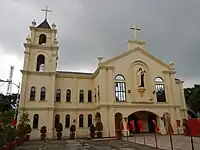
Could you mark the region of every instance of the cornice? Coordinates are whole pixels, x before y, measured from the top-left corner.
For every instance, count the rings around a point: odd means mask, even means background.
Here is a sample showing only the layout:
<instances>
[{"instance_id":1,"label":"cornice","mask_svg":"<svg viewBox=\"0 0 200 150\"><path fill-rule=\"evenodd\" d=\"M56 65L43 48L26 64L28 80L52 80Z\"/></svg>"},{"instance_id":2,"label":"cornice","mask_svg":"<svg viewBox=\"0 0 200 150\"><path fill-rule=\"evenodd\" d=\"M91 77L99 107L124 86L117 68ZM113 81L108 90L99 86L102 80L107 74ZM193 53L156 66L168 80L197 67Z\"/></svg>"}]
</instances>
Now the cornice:
<instances>
[{"instance_id":1,"label":"cornice","mask_svg":"<svg viewBox=\"0 0 200 150\"><path fill-rule=\"evenodd\" d=\"M92 75L84 75L74 74L60 73L56 73L56 77L65 78L72 78L85 79L92 79Z\"/></svg>"},{"instance_id":2,"label":"cornice","mask_svg":"<svg viewBox=\"0 0 200 150\"><path fill-rule=\"evenodd\" d=\"M121 103L123 104L117 103L113 103L115 104L100 104L96 106L92 107L87 107L89 108L83 107L85 108L76 107L78 108L74 107L68 107L64 108L56 107L45 107L47 106L41 107L43 106L38 107L34 106L36 107L28 106L30 107L21 107L18 109L23 110L57 110L61 111L72 110L89 110L94 111L98 109L105 108L141 108L141 111L143 107L144 109L149 108L171 108L180 107L180 105L166 104L145 104L147 105L141 104L136 104L126 103L128 104ZM185 110L183 109L182 109L180 110Z\"/></svg>"},{"instance_id":3,"label":"cornice","mask_svg":"<svg viewBox=\"0 0 200 150\"><path fill-rule=\"evenodd\" d=\"M105 66L101 65L103 66L99 66L92 75L88 74L87 76L87 74L73 73L64 72L62 73L58 72L56 73L56 77L57 77L66 78L64 77L68 78L72 78L85 79L94 79L99 73L101 69L104 70L114 70L114 67L112 66Z\"/></svg>"},{"instance_id":4,"label":"cornice","mask_svg":"<svg viewBox=\"0 0 200 150\"><path fill-rule=\"evenodd\" d=\"M22 74L34 75L43 76L48 76L46 75L51 76L56 76L56 72L43 72L33 71L21 70Z\"/></svg>"},{"instance_id":5,"label":"cornice","mask_svg":"<svg viewBox=\"0 0 200 150\"><path fill-rule=\"evenodd\" d=\"M33 111L40 110L45 110L52 111L56 108L52 107L19 107L19 110L27 111L28 110L35 110Z\"/></svg>"},{"instance_id":6,"label":"cornice","mask_svg":"<svg viewBox=\"0 0 200 150\"><path fill-rule=\"evenodd\" d=\"M39 28L33 26L29 26L30 30L32 31L33 30L41 32L52 33L57 33L57 29L52 29L54 28L49 29Z\"/></svg>"},{"instance_id":7,"label":"cornice","mask_svg":"<svg viewBox=\"0 0 200 150\"><path fill-rule=\"evenodd\" d=\"M50 45L52 46L44 45L39 45L28 43L24 43L24 47L27 48L37 49L50 50L57 50L60 48L57 46Z\"/></svg>"},{"instance_id":8,"label":"cornice","mask_svg":"<svg viewBox=\"0 0 200 150\"><path fill-rule=\"evenodd\" d=\"M173 70L164 70L161 72L165 73L169 73L174 74L177 72Z\"/></svg>"}]
</instances>

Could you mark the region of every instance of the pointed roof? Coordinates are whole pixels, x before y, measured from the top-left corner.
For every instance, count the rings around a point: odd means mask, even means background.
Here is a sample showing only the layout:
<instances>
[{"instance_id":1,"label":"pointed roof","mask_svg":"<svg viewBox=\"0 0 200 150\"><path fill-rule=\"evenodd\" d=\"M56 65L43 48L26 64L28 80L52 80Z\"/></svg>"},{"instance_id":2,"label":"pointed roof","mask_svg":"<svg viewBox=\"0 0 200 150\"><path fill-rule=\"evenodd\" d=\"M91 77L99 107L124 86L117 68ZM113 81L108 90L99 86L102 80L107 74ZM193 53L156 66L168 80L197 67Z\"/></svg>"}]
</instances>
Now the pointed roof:
<instances>
[{"instance_id":1,"label":"pointed roof","mask_svg":"<svg viewBox=\"0 0 200 150\"><path fill-rule=\"evenodd\" d=\"M37 28L50 29L52 28L50 26L46 19L39 25L38 26Z\"/></svg>"}]
</instances>

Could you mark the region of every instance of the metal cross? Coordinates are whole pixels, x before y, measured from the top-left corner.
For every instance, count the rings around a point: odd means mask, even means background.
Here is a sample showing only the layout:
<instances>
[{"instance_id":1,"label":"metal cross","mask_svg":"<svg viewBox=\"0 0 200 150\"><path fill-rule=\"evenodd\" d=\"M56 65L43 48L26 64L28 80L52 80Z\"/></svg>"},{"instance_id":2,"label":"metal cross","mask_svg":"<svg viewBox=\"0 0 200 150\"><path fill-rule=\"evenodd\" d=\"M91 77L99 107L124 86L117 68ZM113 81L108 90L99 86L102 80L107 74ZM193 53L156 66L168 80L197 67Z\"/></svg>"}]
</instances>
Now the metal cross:
<instances>
[{"instance_id":1,"label":"metal cross","mask_svg":"<svg viewBox=\"0 0 200 150\"><path fill-rule=\"evenodd\" d=\"M137 35L137 31L141 31L141 29L137 27L135 26L137 25L132 25L134 26L129 29L133 30L133 37L136 41Z\"/></svg>"},{"instance_id":2,"label":"metal cross","mask_svg":"<svg viewBox=\"0 0 200 150\"><path fill-rule=\"evenodd\" d=\"M45 11L45 20L47 20L47 12L53 12L50 10L48 10L48 6L46 6L46 9L41 9L41 11Z\"/></svg>"}]
</instances>

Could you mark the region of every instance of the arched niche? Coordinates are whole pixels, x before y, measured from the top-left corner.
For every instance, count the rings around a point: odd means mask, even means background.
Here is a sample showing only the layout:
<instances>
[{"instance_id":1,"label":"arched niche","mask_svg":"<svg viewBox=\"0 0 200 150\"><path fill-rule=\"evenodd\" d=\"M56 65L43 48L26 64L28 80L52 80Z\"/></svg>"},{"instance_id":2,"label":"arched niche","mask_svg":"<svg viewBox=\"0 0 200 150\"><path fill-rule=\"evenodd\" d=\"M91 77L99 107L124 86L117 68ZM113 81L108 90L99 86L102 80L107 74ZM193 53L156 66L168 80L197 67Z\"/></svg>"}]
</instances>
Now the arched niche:
<instances>
[{"instance_id":1,"label":"arched niche","mask_svg":"<svg viewBox=\"0 0 200 150\"><path fill-rule=\"evenodd\" d=\"M144 62L140 60L135 60L130 66L130 80L132 84L132 88L133 90L132 94L137 97L136 98L136 99L140 98L145 97L146 100L152 99L153 96L152 89L153 91L152 87L151 78L149 69L148 65Z\"/></svg>"}]
</instances>

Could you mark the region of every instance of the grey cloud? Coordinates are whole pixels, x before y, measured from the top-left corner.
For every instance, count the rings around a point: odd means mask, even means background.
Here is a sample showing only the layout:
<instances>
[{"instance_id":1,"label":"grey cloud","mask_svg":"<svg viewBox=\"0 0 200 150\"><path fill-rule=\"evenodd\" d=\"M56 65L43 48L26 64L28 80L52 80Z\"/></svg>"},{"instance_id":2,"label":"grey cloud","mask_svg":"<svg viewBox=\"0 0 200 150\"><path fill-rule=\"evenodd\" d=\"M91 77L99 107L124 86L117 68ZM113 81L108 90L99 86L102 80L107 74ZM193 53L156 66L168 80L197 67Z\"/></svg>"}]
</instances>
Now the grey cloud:
<instances>
[{"instance_id":1,"label":"grey cloud","mask_svg":"<svg viewBox=\"0 0 200 150\"><path fill-rule=\"evenodd\" d=\"M0 35L0 44L3 45L8 53L15 53L22 57L23 55L23 43L28 33L28 27L31 23L32 19L35 18L38 24L44 19L44 14L39 10L47 5L53 12L49 14L49 23L56 22L58 29L58 38L60 47L59 54L59 67L65 69L91 68L93 70L96 66L97 62L96 58L101 55L106 59L124 52L127 48L127 40L131 39L132 34L129 29L134 22L142 28L142 31L139 35L140 39L146 41L148 51L154 55L164 60L165 62L174 61L178 75L185 79L194 78L198 77L200 73L200 68L194 64L199 63L198 56L200 56L199 46L200 33L199 29L200 23L199 11L200 1L196 0L191 1L183 0L174 1L172 0L164 1L150 0L152 1L142 0L128 0L124 1L120 0L70 0L66 1L44 0L39 2L32 0L20 0L17 2L13 0L5 0L4 5L0 5L0 18L7 17L0 25L1 34Z\"/></svg>"}]
</instances>

